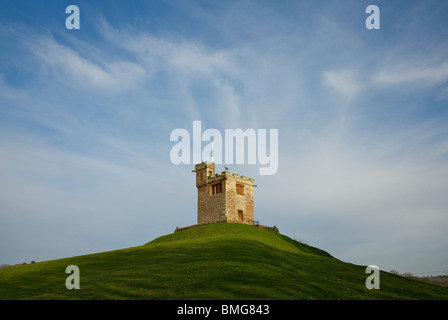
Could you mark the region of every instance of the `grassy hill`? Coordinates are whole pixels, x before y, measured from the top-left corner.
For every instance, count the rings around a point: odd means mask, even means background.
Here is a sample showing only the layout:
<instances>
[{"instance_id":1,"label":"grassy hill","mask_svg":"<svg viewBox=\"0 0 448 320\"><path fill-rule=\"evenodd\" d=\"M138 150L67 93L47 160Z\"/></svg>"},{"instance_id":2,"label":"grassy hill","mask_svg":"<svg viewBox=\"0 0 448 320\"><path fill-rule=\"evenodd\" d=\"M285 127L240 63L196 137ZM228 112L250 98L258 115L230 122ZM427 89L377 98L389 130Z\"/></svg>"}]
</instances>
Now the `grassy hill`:
<instances>
[{"instance_id":1,"label":"grassy hill","mask_svg":"<svg viewBox=\"0 0 448 320\"><path fill-rule=\"evenodd\" d=\"M251 226L239 224L212 224L183 231L158 238L144 245L125 249L18 266L0 270L0 299L448 299L448 289L381 271L380 278L381 290L368 290L365 286L366 275L365 267L342 262L324 251L295 241L283 235ZM80 270L80 290L68 290L65 286L65 268L69 265L77 265Z\"/></svg>"}]
</instances>

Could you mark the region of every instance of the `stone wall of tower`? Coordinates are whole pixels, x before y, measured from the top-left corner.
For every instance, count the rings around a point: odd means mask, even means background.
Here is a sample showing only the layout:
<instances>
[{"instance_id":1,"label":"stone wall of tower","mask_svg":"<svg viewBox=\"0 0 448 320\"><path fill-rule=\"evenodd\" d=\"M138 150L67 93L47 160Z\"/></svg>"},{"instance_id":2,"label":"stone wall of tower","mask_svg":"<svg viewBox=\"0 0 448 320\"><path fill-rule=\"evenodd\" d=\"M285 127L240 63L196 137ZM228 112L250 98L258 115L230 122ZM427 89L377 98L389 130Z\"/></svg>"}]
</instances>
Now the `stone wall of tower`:
<instances>
[{"instance_id":1,"label":"stone wall of tower","mask_svg":"<svg viewBox=\"0 0 448 320\"><path fill-rule=\"evenodd\" d=\"M253 183L253 179L249 180L244 178L239 178L235 174L226 179L226 217L228 222L240 222L248 224L253 224L254 220L254 212L253 189L254 185ZM237 191L237 184L244 187L243 194L239 194ZM243 219L242 221L239 220L238 213L240 211L242 211Z\"/></svg>"},{"instance_id":2,"label":"stone wall of tower","mask_svg":"<svg viewBox=\"0 0 448 320\"><path fill-rule=\"evenodd\" d=\"M208 185L198 188L198 224L213 222L220 222L225 221L226 204L225 189L225 183L223 183L222 189L223 187L222 193L220 193L213 195L210 194L210 185Z\"/></svg>"}]
</instances>

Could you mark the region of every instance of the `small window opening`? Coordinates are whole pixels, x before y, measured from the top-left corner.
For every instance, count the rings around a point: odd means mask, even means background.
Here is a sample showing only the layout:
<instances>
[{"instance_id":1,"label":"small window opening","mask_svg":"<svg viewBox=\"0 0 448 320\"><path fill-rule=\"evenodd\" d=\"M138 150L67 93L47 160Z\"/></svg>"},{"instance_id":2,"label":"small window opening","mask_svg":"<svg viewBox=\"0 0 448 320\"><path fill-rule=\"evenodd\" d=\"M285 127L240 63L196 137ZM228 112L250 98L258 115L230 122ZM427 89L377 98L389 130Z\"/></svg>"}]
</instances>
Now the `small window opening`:
<instances>
[{"instance_id":1,"label":"small window opening","mask_svg":"<svg viewBox=\"0 0 448 320\"><path fill-rule=\"evenodd\" d=\"M210 185L210 195L214 195L220 193L222 193L222 183L215 183L217 184Z\"/></svg>"},{"instance_id":2,"label":"small window opening","mask_svg":"<svg viewBox=\"0 0 448 320\"><path fill-rule=\"evenodd\" d=\"M242 195L244 195L244 185L242 184L236 184L236 193Z\"/></svg>"}]
</instances>

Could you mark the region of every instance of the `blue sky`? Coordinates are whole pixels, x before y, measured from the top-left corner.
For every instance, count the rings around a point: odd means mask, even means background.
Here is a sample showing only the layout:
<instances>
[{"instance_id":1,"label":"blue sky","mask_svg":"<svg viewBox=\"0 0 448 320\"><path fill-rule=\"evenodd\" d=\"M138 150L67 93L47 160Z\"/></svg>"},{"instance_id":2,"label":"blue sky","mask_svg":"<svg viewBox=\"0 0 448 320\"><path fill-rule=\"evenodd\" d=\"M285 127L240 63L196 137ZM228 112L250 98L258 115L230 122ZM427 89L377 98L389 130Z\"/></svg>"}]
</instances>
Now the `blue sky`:
<instances>
[{"instance_id":1,"label":"blue sky","mask_svg":"<svg viewBox=\"0 0 448 320\"><path fill-rule=\"evenodd\" d=\"M0 264L39 261L140 245L183 226L196 223L196 189L191 165L173 165L170 161L170 133L178 127L191 131L193 120L201 120L204 128L279 129L279 169L274 176L259 176L258 165L231 165L230 170L256 179L255 216L262 224L279 226L280 232L318 247L347 262L378 265L380 269L419 273L448 270L448 196L448 36L448 2L434 1L278 1L1 1L0 5ZM381 30L367 30L365 8L374 3L381 9ZM79 6L81 27L78 31L65 29L66 7L71 4Z\"/></svg>"}]
</instances>

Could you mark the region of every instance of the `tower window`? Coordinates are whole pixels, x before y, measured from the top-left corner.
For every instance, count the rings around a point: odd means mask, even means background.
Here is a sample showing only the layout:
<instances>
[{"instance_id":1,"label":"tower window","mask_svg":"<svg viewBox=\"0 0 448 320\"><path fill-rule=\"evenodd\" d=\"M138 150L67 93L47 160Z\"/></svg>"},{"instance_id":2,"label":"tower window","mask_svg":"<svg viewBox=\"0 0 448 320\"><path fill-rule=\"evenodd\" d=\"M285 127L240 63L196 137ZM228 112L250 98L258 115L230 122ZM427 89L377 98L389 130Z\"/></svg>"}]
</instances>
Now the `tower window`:
<instances>
[{"instance_id":1,"label":"tower window","mask_svg":"<svg viewBox=\"0 0 448 320\"><path fill-rule=\"evenodd\" d=\"M220 182L215 184L210 185L210 195L214 195L220 193L222 193L222 183Z\"/></svg>"},{"instance_id":2,"label":"tower window","mask_svg":"<svg viewBox=\"0 0 448 320\"><path fill-rule=\"evenodd\" d=\"M236 184L236 193L242 195L244 195L244 185L242 184Z\"/></svg>"}]
</instances>

